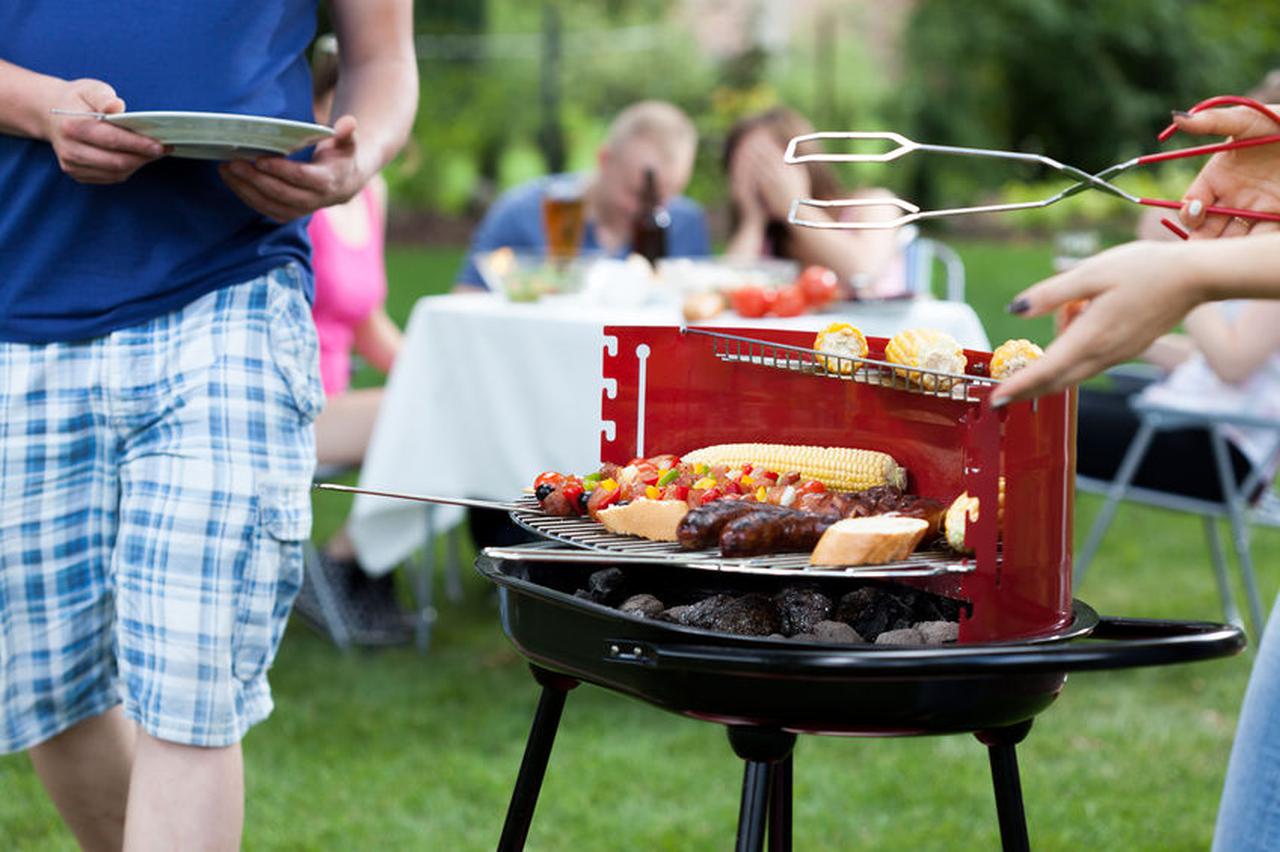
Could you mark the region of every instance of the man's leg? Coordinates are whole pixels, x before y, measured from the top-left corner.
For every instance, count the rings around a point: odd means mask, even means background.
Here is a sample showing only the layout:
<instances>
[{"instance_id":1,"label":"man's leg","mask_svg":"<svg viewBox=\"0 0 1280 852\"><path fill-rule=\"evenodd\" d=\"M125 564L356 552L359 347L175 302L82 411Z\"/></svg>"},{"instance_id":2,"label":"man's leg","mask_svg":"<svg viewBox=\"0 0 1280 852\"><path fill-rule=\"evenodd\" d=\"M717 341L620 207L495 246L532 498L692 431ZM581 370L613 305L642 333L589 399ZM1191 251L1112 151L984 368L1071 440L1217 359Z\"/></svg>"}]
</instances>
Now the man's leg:
<instances>
[{"instance_id":1,"label":"man's leg","mask_svg":"<svg viewBox=\"0 0 1280 852\"><path fill-rule=\"evenodd\" d=\"M119 850L122 846L136 726L116 707L100 715L87 719L29 750L28 755L45 788L81 847L88 852L99 850Z\"/></svg>"},{"instance_id":2,"label":"man's leg","mask_svg":"<svg viewBox=\"0 0 1280 852\"><path fill-rule=\"evenodd\" d=\"M166 742L139 731L128 800L128 816L123 848L129 852L143 852L147 850L237 850L240 845L244 816L244 794L242 752L239 744L218 748L204 748Z\"/></svg>"}]
</instances>

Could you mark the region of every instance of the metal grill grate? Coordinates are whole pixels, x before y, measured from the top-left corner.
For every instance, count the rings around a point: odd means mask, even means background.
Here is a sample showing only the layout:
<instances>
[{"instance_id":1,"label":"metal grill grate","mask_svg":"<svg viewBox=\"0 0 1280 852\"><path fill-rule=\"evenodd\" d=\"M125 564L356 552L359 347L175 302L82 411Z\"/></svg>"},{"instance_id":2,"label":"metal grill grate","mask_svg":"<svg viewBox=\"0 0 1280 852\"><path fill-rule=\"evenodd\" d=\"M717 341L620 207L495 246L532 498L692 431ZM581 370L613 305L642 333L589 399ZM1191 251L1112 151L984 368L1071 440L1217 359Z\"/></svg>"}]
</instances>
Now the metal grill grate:
<instances>
[{"instance_id":1,"label":"metal grill grate","mask_svg":"<svg viewBox=\"0 0 1280 852\"><path fill-rule=\"evenodd\" d=\"M691 327L684 329L686 333L703 335L711 338L715 357L725 362L749 364L827 378L850 381L935 397L975 403L980 401L980 397L971 392L974 388L995 386L999 382L989 377L905 367L878 360L822 353L814 349L787 345L725 333Z\"/></svg>"},{"instance_id":2,"label":"metal grill grate","mask_svg":"<svg viewBox=\"0 0 1280 852\"><path fill-rule=\"evenodd\" d=\"M809 553L792 553L753 557L724 558L715 548L698 551L685 550L675 543L650 541L611 533L597 522L586 517L558 517L544 514L534 497L526 495L517 501L510 515L520 526L543 537L578 548L638 560L671 563L704 570L779 575L822 575L853 576L870 579L886 579L971 573L976 569L972 560L941 551L918 552L903 561L878 565L838 568L808 566ZM553 552L542 550L538 558L557 559L544 556Z\"/></svg>"}]
</instances>

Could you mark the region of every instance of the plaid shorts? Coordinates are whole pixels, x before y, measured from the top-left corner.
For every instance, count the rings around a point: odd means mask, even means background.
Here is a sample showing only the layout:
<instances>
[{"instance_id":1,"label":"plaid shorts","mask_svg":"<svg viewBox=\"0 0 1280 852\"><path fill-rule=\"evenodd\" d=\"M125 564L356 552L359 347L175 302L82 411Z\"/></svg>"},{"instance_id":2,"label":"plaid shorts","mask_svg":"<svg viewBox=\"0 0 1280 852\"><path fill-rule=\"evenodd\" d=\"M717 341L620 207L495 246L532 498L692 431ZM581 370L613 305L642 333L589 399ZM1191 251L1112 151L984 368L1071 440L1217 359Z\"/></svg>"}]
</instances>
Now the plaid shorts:
<instances>
[{"instance_id":1,"label":"plaid shorts","mask_svg":"<svg viewBox=\"0 0 1280 852\"><path fill-rule=\"evenodd\" d=\"M0 342L0 752L23 750L118 704L152 736L198 747L231 745L273 708L266 676L301 581L302 541L310 534L310 490L315 454L311 423L323 403L314 326L303 291L305 271L293 263L244 283L213 292L166 316L89 341L38 345Z\"/></svg>"}]
</instances>

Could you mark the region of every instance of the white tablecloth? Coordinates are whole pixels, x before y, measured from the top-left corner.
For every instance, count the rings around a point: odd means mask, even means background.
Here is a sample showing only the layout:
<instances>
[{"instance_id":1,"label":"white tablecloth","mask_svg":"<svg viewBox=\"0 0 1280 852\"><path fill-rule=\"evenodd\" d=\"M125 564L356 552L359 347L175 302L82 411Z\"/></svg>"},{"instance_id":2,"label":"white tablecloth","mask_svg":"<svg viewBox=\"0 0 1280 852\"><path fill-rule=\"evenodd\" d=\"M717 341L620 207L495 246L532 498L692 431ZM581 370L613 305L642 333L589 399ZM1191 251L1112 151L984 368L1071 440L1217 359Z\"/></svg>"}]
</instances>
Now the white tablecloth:
<instances>
[{"instance_id":1,"label":"white tablecloth","mask_svg":"<svg viewBox=\"0 0 1280 852\"><path fill-rule=\"evenodd\" d=\"M358 483L365 489L504 500L517 498L541 470L587 473L599 465L602 329L606 324L679 325L677 310L671 307L609 308L566 300L514 304L487 294L425 297L416 304L405 332L405 344L388 379L386 393ZM949 331L966 348L989 349L988 340L976 313L965 303L935 301L906 301L842 306L842 312L781 319L744 320L727 313L711 324L816 330L845 317L871 336L889 336L903 329L927 327ZM428 518L422 504L358 495L348 525L361 563L371 574L388 571L423 543ZM462 511L451 507L434 511L437 531L459 521Z\"/></svg>"}]
</instances>

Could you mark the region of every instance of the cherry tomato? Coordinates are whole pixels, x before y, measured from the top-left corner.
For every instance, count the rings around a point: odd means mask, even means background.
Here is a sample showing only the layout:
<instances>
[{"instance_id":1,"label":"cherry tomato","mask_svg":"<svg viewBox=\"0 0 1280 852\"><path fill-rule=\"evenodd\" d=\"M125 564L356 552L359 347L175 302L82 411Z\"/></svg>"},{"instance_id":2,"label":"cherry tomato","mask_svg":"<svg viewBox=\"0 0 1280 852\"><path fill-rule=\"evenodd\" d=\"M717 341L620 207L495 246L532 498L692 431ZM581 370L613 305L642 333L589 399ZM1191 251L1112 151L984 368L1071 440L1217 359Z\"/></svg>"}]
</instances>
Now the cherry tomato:
<instances>
[{"instance_id":1,"label":"cherry tomato","mask_svg":"<svg viewBox=\"0 0 1280 852\"><path fill-rule=\"evenodd\" d=\"M534 481L534 485L535 491L544 485L550 485L553 489L565 481L565 476L559 472L553 471L545 471L537 476Z\"/></svg>"},{"instance_id":2,"label":"cherry tomato","mask_svg":"<svg viewBox=\"0 0 1280 852\"><path fill-rule=\"evenodd\" d=\"M836 299L839 293L839 278L833 270L819 265L812 265L805 268L797 279L796 283L804 294L808 304L817 307L821 307Z\"/></svg>"},{"instance_id":3,"label":"cherry tomato","mask_svg":"<svg viewBox=\"0 0 1280 852\"><path fill-rule=\"evenodd\" d=\"M815 480L809 480L798 486L796 490L798 494L819 493L823 493L827 490L825 486L821 481Z\"/></svg>"},{"instance_id":4,"label":"cherry tomato","mask_svg":"<svg viewBox=\"0 0 1280 852\"><path fill-rule=\"evenodd\" d=\"M743 493L742 488L738 482L734 480L728 480L720 486L725 494L739 494Z\"/></svg>"},{"instance_id":5,"label":"cherry tomato","mask_svg":"<svg viewBox=\"0 0 1280 852\"><path fill-rule=\"evenodd\" d=\"M561 492L570 505L578 509L580 514L581 508L580 498L584 492L581 483L575 480L570 480L565 482L560 488Z\"/></svg>"},{"instance_id":6,"label":"cherry tomato","mask_svg":"<svg viewBox=\"0 0 1280 852\"><path fill-rule=\"evenodd\" d=\"M699 503L704 505L723 496L723 493L719 487L714 487L706 490L698 499Z\"/></svg>"},{"instance_id":7,"label":"cherry tomato","mask_svg":"<svg viewBox=\"0 0 1280 852\"><path fill-rule=\"evenodd\" d=\"M770 306L767 292L762 288L751 284L734 290L731 294L731 303L733 308L741 317L754 318L765 316Z\"/></svg>"},{"instance_id":8,"label":"cherry tomato","mask_svg":"<svg viewBox=\"0 0 1280 852\"><path fill-rule=\"evenodd\" d=\"M797 285L792 284L777 291L777 298L772 310L773 315L781 317L793 317L804 313L808 306L804 291Z\"/></svg>"}]
</instances>

